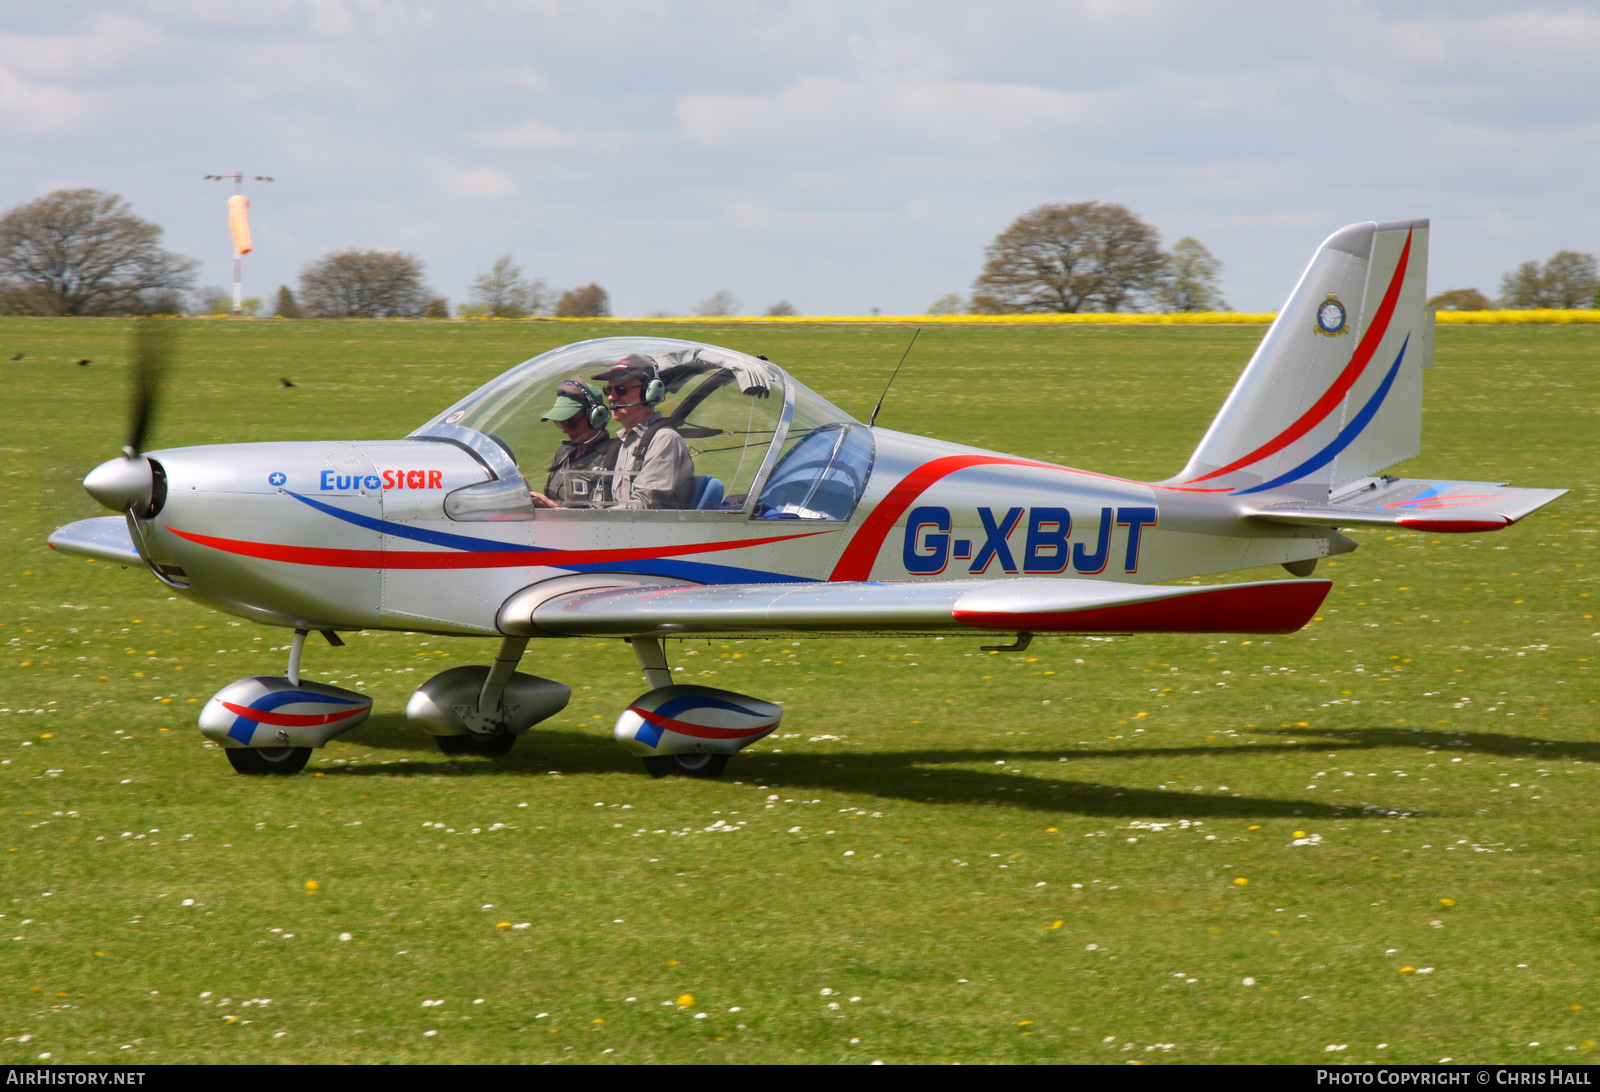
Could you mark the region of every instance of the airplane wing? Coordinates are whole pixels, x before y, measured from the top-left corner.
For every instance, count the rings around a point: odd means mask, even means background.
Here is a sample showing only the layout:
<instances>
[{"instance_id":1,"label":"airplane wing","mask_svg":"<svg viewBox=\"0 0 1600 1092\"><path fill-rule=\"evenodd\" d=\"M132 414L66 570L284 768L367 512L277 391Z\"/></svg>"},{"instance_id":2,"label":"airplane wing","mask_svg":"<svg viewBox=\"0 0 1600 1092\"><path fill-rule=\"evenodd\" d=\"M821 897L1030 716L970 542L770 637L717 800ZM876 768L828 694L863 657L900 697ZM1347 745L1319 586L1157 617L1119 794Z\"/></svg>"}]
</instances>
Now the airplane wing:
<instances>
[{"instance_id":1,"label":"airplane wing","mask_svg":"<svg viewBox=\"0 0 1600 1092\"><path fill-rule=\"evenodd\" d=\"M1256 518L1293 525L1398 527L1423 531L1454 533L1499 530L1519 520L1568 492L1563 489L1512 488L1503 483L1389 478L1368 479L1355 489L1344 492L1324 503L1285 502L1267 505L1252 512Z\"/></svg>"},{"instance_id":2,"label":"airplane wing","mask_svg":"<svg viewBox=\"0 0 1600 1092\"><path fill-rule=\"evenodd\" d=\"M1326 580L1287 580L1214 586L1155 586L1047 577L943 582L819 582L785 585L729 585L607 589L555 596L532 608L530 622L536 631L563 636L723 634L789 632L828 633L941 633L964 632L1102 633L1157 632L1283 634L1297 631L1311 619L1332 586Z\"/></svg>"},{"instance_id":3,"label":"airplane wing","mask_svg":"<svg viewBox=\"0 0 1600 1092\"><path fill-rule=\"evenodd\" d=\"M145 564L132 539L125 518L117 516L107 516L78 521L61 527L48 537L48 545L62 553L83 556L124 565L136 565L142 568Z\"/></svg>"}]
</instances>

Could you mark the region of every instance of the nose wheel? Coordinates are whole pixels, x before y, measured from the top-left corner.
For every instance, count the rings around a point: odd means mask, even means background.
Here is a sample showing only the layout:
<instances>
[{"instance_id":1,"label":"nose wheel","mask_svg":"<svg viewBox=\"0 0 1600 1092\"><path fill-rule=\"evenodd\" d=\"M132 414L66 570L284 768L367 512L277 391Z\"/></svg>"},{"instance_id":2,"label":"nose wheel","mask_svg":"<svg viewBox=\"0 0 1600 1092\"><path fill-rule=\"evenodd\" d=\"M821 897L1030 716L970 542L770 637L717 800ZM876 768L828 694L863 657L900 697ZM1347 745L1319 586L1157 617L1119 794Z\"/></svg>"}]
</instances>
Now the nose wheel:
<instances>
[{"instance_id":1,"label":"nose wheel","mask_svg":"<svg viewBox=\"0 0 1600 1092\"><path fill-rule=\"evenodd\" d=\"M646 756L642 760L648 773L656 779L672 775L701 779L716 779L724 772L729 756L720 754L681 754L665 756Z\"/></svg>"}]
</instances>

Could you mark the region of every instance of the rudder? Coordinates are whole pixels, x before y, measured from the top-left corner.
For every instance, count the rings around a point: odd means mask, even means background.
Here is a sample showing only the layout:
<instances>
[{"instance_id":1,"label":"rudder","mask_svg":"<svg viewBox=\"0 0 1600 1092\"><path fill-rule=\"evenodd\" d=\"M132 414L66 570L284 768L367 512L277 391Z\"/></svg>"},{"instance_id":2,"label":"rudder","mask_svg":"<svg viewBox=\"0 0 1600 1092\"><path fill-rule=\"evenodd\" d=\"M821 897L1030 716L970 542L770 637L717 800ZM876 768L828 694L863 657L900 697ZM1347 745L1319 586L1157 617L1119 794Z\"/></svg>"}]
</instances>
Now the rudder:
<instances>
[{"instance_id":1,"label":"rudder","mask_svg":"<svg viewBox=\"0 0 1600 1092\"><path fill-rule=\"evenodd\" d=\"M1236 493L1276 492L1322 500L1341 485L1367 477L1420 451L1422 371L1431 366L1433 343L1432 316L1425 311L1428 220L1351 224L1322 243L1182 473L1168 484Z\"/></svg>"}]
</instances>

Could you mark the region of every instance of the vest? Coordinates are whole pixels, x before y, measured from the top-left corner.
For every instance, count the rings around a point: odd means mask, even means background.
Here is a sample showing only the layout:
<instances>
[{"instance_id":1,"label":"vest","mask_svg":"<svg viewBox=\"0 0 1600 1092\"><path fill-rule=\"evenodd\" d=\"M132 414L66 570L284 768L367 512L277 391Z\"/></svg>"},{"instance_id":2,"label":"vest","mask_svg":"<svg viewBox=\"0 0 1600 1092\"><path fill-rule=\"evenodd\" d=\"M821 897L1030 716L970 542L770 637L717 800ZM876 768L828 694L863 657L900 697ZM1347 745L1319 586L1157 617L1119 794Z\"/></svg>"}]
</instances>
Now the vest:
<instances>
[{"instance_id":1,"label":"vest","mask_svg":"<svg viewBox=\"0 0 1600 1092\"><path fill-rule=\"evenodd\" d=\"M612 503L611 478L618 456L620 439L608 437L579 454L577 445L564 441L559 447L549 468L545 494L561 506L575 508L594 508L605 507Z\"/></svg>"}]
</instances>

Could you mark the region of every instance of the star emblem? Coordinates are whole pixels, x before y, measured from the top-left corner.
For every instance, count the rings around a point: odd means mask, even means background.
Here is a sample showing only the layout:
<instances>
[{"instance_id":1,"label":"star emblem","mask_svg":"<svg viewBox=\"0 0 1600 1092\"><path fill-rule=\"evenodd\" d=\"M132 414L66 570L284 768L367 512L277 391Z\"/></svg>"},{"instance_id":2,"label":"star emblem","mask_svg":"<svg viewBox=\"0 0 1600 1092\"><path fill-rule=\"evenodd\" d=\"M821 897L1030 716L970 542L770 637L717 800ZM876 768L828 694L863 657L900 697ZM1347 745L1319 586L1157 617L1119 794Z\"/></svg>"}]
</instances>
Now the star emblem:
<instances>
[{"instance_id":1,"label":"star emblem","mask_svg":"<svg viewBox=\"0 0 1600 1092\"><path fill-rule=\"evenodd\" d=\"M284 485L287 479L285 474L281 472L275 472L269 475L268 480L269 484L275 486L280 486Z\"/></svg>"}]
</instances>

